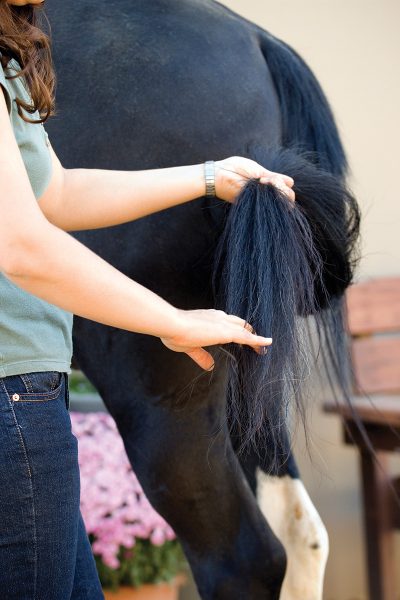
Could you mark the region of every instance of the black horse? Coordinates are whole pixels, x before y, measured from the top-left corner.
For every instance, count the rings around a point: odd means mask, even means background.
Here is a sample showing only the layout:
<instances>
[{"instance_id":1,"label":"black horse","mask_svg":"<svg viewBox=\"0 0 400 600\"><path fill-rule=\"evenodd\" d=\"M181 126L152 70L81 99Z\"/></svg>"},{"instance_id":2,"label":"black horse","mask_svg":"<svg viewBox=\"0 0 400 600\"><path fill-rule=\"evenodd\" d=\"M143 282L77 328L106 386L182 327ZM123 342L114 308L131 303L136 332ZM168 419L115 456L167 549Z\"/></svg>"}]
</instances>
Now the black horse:
<instances>
[{"instance_id":1,"label":"black horse","mask_svg":"<svg viewBox=\"0 0 400 600\"><path fill-rule=\"evenodd\" d=\"M305 278L319 299L314 311L299 301L295 290L290 307L292 321L297 314L324 313L337 334L340 310L329 305L330 298L339 297L350 280L348 253L357 228L355 205L351 223L345 213L349 199L342 186L347 165L330 109L312 73L294 51L259 27L211 0L82 0L72 3L54 0L47 7L53 34L55 63L58 76L57 115L46 126L64 168L146 169L196 163L235 155L250 156L303 182L297 189L299 202L322 261L321 283L313 287L309 271ZM238 408L244 397L227 396L227 377L237 363L229 363L229 353L215 350L216 364L213 374L203 373L188 357L170 352L155 338L126 332L77 318L74 324L74 355L80 367L96 387L117 424L131 462L152 504L173 526L182 543L202 599L278 599L288 562L283 598L319 599L327 550L326 532L300 482L284 425L274 438L268 426L283 420L278 409L263 421L265 447L260 444L249 407L242 430L239 410L227 413L230 403ZM221 258L215 279L226 279L224 260L229 262L237 231L224 202L201 199L125 225L77 234L78 239L130 277L151 289L173 304L186 309L214 307L217 301L212 282L216 251ZM272 488L281 497L272 515L276 537L256 502L257 472L264 472L280 480ZM291 265L281 261L279 269L294 271L296 243L305 242L301 218L293 238ZM287 390L278 386L270 394L270 408L284 405L279 399ZM275 376L283 369L282 357L288 348L278 346L276 362ZM278 213L275 232L286 225L294 231L289 211L283 221ZM255 306L236 306L235 311L252 318ZM253 236L251 227L239 232L238 243ZM308 203L320 184L328 193ZM274 340L279 306L269 322ZM287 156L270 148L293 147ZM264 271L280 286L278 272ZM256 197L259 190L249 187L245 192ZM255 251L265 254L262 239ZM292 285L306 289L301 278ZM319 267L306 257L311 271ZM285 323L289 343L293 330ZM241 252L244 269L250 260ZM312 152L297 161L298 152ZM309 168L311 179L300 179ZM228 290L224 303L235 295ZM234 453L245 444L246 452Z\"/></svg>"}]
</instances>

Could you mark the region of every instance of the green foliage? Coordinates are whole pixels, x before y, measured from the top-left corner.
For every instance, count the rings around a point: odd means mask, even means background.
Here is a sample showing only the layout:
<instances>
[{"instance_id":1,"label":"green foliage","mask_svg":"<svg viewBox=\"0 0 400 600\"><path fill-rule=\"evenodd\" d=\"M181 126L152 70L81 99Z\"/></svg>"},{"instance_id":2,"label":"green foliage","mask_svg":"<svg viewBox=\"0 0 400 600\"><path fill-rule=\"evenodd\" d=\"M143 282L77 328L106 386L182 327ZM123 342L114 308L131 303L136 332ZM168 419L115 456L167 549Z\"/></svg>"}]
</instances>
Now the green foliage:
<instances>
[{"instance_id":1,"label":"green foliage","mask_svg":"<svg viewBox=\"0 0 400 600\"><path fill-rule=\"evenodd\" d=\"M186 568L186 561L181 546L177 540L167 541L162 546L155 546L147 539L136 538L136 542L133 548L120 548L118 556L120 567L116 569L112 569L104 564L99 556L95 556L96 565L103 588L118 589L119 585L138 587L146 583L159 583L171 580Z\"/></svg>"},{"instance_id":2,"label":"green foliage","mask_svg":"<svg viewBox=\"0 0 400 600\"><path fill-rule=\"evenodd\" d=\"M69 376L69 388L71 392L84 394L93 393L98 393L94 387L80 370L73 370Z\"/></svg>"}]
</instances>

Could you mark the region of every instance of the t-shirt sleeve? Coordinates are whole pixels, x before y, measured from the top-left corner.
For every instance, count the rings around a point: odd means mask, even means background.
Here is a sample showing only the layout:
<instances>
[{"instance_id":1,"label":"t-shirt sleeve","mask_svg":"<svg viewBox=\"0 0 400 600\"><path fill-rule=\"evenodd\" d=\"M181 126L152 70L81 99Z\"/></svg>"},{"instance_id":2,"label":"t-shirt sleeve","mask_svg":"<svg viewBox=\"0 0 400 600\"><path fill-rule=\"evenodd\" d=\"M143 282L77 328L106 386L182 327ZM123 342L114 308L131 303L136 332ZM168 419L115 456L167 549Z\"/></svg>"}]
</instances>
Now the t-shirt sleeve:
<instances>
[{"instance_id":1,"label":"t-shirt sleeve","mask_svg":"<svg viewBox=\"0 0 400 600\"><path fill-rule=\"evenodd\" d=\"M8 111L10 114L11 110L11 98L8 87L7 82L3 68L0 61L0 86L5 97L6 102Z\"/></svg>"}]
</instances>

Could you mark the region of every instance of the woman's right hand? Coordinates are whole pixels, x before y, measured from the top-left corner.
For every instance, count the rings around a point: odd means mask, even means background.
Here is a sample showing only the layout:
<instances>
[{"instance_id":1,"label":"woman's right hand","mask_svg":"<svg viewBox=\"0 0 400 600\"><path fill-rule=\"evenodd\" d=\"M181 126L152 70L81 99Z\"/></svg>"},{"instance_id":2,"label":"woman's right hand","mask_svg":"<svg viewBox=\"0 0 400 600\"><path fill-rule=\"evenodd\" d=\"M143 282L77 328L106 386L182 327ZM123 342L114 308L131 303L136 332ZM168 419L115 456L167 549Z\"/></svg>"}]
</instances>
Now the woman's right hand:
<instances>
[{"instance_id":1,"label":"woman's right hand","mask_svg":"<svg viewBox=\"0 0 400 600\"><path fill-rule=\"evenodd\" d=\"M160 338L165 346L173 351L185 353L204 370L212 370L214 366L213 356L202 347L220 344L224 344L232 342L251 347L260 354L264 354L268 345L272 344L272 339L256 335L251 325L241 318L234 315L229 315L223 311L210 309L204 310L178 311L178 323L176 335Z\"/></svg>"}]
</instances>

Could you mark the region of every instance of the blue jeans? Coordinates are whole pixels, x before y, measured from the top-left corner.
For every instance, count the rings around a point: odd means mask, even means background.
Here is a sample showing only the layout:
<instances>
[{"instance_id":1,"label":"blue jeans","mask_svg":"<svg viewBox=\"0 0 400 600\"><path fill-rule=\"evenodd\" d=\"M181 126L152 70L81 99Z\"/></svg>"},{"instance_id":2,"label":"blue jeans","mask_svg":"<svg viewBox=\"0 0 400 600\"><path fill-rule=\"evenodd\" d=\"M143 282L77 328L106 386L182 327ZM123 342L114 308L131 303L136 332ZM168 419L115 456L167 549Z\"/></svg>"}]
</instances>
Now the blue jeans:
<instances>
[{"instance_id":1,"label":"blue jeans","mask_svg":"<svg viewBox=\"0 0 400 600\"><path fill-rule=\"evenodd\" d=\"M68 383L66 374L55 372L42 372L0 378L0 595L2 600L103 600L103 596L91 548L79 508L80 485L77 452L77 441L71 431L71 423L69 415Z\"/></svg>"}]
</instances>

